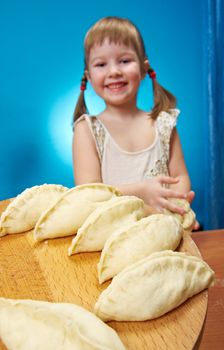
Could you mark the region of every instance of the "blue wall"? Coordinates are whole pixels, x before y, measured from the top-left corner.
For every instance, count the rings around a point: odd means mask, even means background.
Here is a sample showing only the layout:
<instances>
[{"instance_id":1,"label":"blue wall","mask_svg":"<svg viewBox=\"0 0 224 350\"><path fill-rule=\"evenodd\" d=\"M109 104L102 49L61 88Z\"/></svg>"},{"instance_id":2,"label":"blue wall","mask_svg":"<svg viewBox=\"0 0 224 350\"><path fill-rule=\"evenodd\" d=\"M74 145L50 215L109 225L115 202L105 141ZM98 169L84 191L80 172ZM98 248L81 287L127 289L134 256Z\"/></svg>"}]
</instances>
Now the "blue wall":
<instances>
[{"instance_id":1,"label":"blue wall","mask_svg":"<svg viewBox=\"0 0 224 350\"><path fill-rule=\"evenodd\" d=\"M56 1L50 0L28 0L14 1L0 2L0 22L1 44L0 67L0 126L1 130L0 147L0 200L15 196L27 187L44 183L60 183L70 187L74 186L72 169L71 150L72 131L71 122L74 105L79 92L79 83L83 69L83 59L82 46L85 33L94 22L103 16L114 15L130 18L139 28L143 35L151 64L157 72L158 80L178 97L178 106L182 111L178 127L186 162L192 181L192 186L197 194L193 207L197 213L199 220L203 225L203 200L204 182L203 173L205 166L203 143L204 126L203 121L203 64L202 1L159 0L155 1L146 0L131 2L127 6L122 2L115 0L110 4L100 0L92 1L86 0L78 4L73 0ZM152 106L151 87L150 81L144 80L138 102L142 108L148 109ZM95 96L90 87L87 92L87 101L91 113L98 113L103 104Z\"/></svg>"}]
</instances>

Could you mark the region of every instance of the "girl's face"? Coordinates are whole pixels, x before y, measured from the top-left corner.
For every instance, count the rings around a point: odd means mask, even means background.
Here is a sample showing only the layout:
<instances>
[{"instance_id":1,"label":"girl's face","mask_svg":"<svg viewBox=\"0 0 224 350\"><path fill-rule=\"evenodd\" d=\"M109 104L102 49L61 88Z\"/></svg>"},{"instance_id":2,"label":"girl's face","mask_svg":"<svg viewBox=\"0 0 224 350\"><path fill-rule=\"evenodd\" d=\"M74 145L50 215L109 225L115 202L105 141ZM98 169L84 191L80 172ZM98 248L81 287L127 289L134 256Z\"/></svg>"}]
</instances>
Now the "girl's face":
<instances>
[{"instance_id":1,"label":"girl's face","mask_svg":"<svg viewBox=\"0 0 224 350\"><path fill-rule=\"evenodd\" d=\"M105 39L102 45L96 45L91 48L88 61L88 69L86 73L91 84L96 93L105 101L106 105L115 105L117 106L132 102L136 103L137 92L141 81L144 77L142 73L138 56L133 48L122 44L109 43L108 39ZM147 69L149 63L145 60L145 72Z\"/></svg>"}]
</instances>

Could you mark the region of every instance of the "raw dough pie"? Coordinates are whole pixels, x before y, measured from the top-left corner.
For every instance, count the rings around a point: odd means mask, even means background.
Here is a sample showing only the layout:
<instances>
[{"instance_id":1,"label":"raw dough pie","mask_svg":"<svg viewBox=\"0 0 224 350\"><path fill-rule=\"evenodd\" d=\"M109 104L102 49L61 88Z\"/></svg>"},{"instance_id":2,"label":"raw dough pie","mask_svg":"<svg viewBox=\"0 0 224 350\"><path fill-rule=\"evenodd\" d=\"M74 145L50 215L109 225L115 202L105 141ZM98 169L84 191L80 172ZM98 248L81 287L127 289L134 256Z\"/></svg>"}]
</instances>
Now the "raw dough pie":
<instances>
[{"instance_id":1,"label":"raw dough pie","mask_svg":"<svg viewBox=\"0 0 224 350\"><path fill-rule=\"evenodd\" d=\"M98 267L99 282L101 283L117 274L126 267L141 259L146 257L155 252L163 250L175 250L179 244L182 237L183 231L182 225L180 223L176 218L170 215L160 214L155 214L124 226L111 235L106 242L102 251Z\"/></svg>"},{"instance_id":2,"label":"raw dough pie","mask_svg":"<svg viewBox=\"0 0 224 350\"><path fill-rule=\"evenodd\" d=\"M126 350L117 334L113 329L104 323L92 313L77 305L65 303L53 303L41 301L27 300L17 300L0 298L0 337L9 350L97 350Z\"/></svg>"},{"instance_id":3,"label":"raw dough pie","mask_svg":"<svg viewBox=\"0 0 224 350\"><path fill-rule=\"evenodd\" d=\"M128 267L114 277L110 285L103 291L95 305L94 311L96 315L105 321L113 320L122 321L141 321L153 319L159 317L177 307L189 298L207 288L213 283L214 277L214 273L206 263L198 257L185 255L184 253L169 251L161 251L153 254L146 258L139 261Z\"/></svg>"},{"instance_id":4,"label":"raw dough pie","mask_svg":"<svg viewBox=\"0 0 224 350\"><path fill-rule=\"evenodd\" d=\"M36 224L34 231L34 236L35 240L39 241L50 238L62 237L75 234L79 228L87 218L96 208L112 198L121 195L114 187L99 183L92 183L78 186L72 188L62 195L57 202L56 202L43 213Z\"/></svg>"},{"instance_id":5,"label":"raw dough pie","mask_svg":"<svg viewBox=\"0 0 224 350\"><path fill-rule=\"evenodd\" d=\"M72 243L68 251L68 256L79 252L96 251L101 251L106 241L111 234L117 229L123 225L140 219L144 216L144 202L137 197L133 196L121 196L123 197L113 199L107 202L103 205L96 209L87 219L77 232L77 236L73 238Z\"/></svg>"},{"instance_id":6,"label":"raw dough pie","mask_svg":"<svg viewBox=\"0 0 224 350\"><path fill-rule=\"evenodd\" d=\"M0 237L9 234L24 232L30 230L34 227L42 212L44 211L58 199L68 188L60 185L50 184L44 184L39 186L34 186L25 190L20 194L10 203L6 209L2 214L0 221Z\"/></svg>"},{"instance_id":7,"label":"raw dough pie","mask_svg":"<svg viewBox=\"0 0 224 350\"><path fill-rule=\"evenodd\" d=\"M180 221L182 225L185 230L192 230L195 220L196 215L195 214L193 210L192 210L188 201L183 199L180 199L172 198L168 200L170 201L184 209L187 212L183 215L178 214L166 209L165 208L164 213L170 214L174 216Z\"/></svg>"}]
</instances>

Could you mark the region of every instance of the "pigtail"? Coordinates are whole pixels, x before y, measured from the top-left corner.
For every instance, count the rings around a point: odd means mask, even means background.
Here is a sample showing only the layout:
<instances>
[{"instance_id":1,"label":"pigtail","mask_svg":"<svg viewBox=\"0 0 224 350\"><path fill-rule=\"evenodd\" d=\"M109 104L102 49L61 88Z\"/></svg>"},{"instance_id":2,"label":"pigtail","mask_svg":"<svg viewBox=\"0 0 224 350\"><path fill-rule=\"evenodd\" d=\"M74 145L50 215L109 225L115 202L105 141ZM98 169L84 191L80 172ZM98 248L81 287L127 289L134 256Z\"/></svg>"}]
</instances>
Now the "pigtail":
<instances>
[{"instance_id":1,"label":"pigtail","mask_svg":"<svg viewBox=\"0 0 224 350\"><path fill-rule=\"evenodd\" d=\"M154 120L158 116L161 111L165 111L167 112L171 109L176 107L176 97L163 87L160 85L156 79L156 73L151 67L148 69L148 73L151 79L152 79L153 89L154 101L154 105L151 112L151 116Z\"/></svg>"},{"instance_id":2,"label":"pigtail","mask_svg":"<svg viewBox=\"0 0 224 350\"><path fill-rule=\"evenodd\" d=\"M81 81L80 90L80 94L77 101L73 115L73 123L82 115L88 112L85 101L84 94L85 89L86 91L87 79L85 73L84 74Z\"/></svg>"}]
</instances>

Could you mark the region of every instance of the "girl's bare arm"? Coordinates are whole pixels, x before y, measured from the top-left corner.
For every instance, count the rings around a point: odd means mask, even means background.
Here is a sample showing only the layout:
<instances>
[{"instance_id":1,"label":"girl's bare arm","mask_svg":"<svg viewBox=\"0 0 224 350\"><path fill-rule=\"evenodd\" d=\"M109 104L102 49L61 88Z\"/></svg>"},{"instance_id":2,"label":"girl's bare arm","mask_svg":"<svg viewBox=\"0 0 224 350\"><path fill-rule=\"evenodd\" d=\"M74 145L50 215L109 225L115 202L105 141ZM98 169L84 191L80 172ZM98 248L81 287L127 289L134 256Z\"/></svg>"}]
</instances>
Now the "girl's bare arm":
<instances>
[{"instance_id":1,"label":"girl's bare arm","mask_svg":"<svg viewBox=\"0 0 224 350\"><path fill-rule=\"evenodd\" d=\"M175 184L170 185L170 188L175 190L181 193L185 193L186 194L186 198L190 203L194 200L195 195L194 191L191 190L191 184L189 176L184 159L184 158L179 137L176 129L174 129L171 139L170 148L169 174L173 177L176 177L179 181ZM196 219L194 227L195 230L199 229L200 225Z\"/></svg>"},{"instance_id":2,"label":"girl's bare arm","mask_svg":"<svg viewBox=\"0 0 224 350\"><path fill-rule=\"evenodd\" d=\"M74 174L76 185L84 184L85 183L102 182L101 173L100 163L95 143L94 139L88 126L86 120L81 121L75 126L73 138L73 164Z\"/></svg>"},{"instance_id":3,"label":"girl's bare arm","mask_svg":"<svg viewBox=\"0 0 224 350\"><path fill-rule=\"evenodd\" d=\"M184 159L184 155L183 154L179 137L176 128L173 131L171 138L170 147L170 158L168 167L169 173L171 177L174 177L179 179L178 183L174 184L170 186L171 188L181 192L184 193L188 193L191 189L191 184L189 176Z\"/></svg>"}]
</instances>

